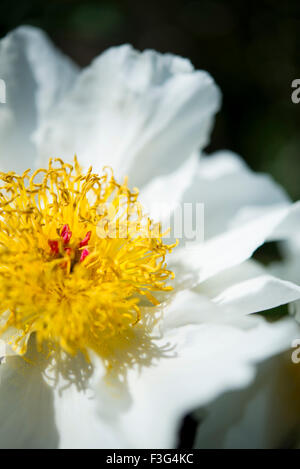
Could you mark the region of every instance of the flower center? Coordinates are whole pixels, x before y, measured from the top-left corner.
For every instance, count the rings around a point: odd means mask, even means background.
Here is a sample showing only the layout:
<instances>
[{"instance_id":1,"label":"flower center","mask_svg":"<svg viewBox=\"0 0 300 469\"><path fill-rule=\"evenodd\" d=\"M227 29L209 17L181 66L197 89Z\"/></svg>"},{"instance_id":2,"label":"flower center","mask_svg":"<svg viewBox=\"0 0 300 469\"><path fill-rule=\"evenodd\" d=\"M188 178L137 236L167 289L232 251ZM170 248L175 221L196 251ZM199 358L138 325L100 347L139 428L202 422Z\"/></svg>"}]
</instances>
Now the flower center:
<instances>
[{"instance_id":1,"label":"flower center","mask_svg":"<svg viewBox=\"0 0 300 469\"><path fill-rule=\"evenodd\" d=\"M66 254L70 257L71 263L69 263L71 271L74 266L76 262L83 262L90 252L85 246L87 246L90 240L91 236L91 231L88 231L83 239L77 245L73 246L70 243L72 236L72 232L70 229L68 224L65 224L62 229L60 235L60 239L56 240L48 240L48 244L51 250L51 254L57 258L62 257ZM63 266L67 267L68 263L64 263Z\"/></svg>"},{"instance_id":2,"label":"flower center","mask_svg":"<svg viewBox=\"0 0 300 469\"><path fill-rule=\"evenodd\" d=\"M165 256L175 245L164 245L160 224L155 224L145 215L138 201L138 190L129 191L126 179L124 184L117 184L110 170L105 169L101 176L93 173L91 168L83 175L75 157L74 167L60 160L50 161L48 169L36 170L31 177L28 170L21 176L14 173L0 173L1 186L0 191L0 318L8 318L0 332L11 333L11 344L16 347L22 345L21 353L26 351L27 338L34 332L39 346L60 347L73 356L79 351L87 356L90 349L105 357L108 348L117 347L119 341L129 340L136 327L148 327L154 317L158 301L154 292L171 290L171 286L166 283L174 276L166 267Z\"/></svg>"}]
</instances>

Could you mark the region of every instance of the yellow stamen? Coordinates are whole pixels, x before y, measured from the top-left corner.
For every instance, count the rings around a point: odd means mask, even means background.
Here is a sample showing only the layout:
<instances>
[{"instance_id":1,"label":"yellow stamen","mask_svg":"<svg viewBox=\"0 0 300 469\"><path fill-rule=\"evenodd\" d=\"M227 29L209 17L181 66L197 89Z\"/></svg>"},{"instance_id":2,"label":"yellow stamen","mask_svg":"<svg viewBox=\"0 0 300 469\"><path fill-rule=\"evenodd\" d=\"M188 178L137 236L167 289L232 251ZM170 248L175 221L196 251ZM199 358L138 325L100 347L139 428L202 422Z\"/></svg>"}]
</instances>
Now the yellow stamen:
<instances>
[{"instance_id":1,"label":"yellow stamen","mask_svg":"<svg viewBox=\"0 0 300 469\"><path fill-rule=\"evenodd\" d=\"M159 224L154 225L144 214L138 202L138 190L129 191L126 179L124 184L118 184L111 171L106 168L101 176L93 173L91 168L83 175L76 158L74 167L59 160L50 160L48 169L39 169L29 176L29 169L21 176L14 173L0 173L1 188L0 195L0 316L9 313L8 319L0 332L8 331L12 327L18 330L17 338L12 340L14 346L23 343L22 353L26 352L26 337L35 332L38 345L58 345L71 355L81 352L87 356L90 349L103 356L107 343L118 344L118 337L128 335L142 318L141 297L155 305L159 303L151 291L167 291L172 288L165 283L174 275L166 268L165 257L175 245L165 245L162 240L163 235ZM145 308L148 315L150 308Z\"/></svg>"}]
</instances>

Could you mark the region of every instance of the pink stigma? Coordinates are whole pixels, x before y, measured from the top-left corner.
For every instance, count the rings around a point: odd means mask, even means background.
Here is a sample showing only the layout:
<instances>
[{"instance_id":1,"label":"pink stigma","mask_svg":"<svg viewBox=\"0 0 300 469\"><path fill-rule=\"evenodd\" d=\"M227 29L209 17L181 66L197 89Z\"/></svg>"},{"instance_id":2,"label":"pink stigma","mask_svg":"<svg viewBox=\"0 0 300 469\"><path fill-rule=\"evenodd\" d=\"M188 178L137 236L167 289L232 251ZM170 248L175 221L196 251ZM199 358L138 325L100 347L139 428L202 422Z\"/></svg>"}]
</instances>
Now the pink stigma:
<instances>
[{"instance_id":1,"label":"pink stigma","mask_svg":"<svg viewBox=\"0 0 300 469\"><path fill-rule=\"evenodd\" d=\"M68 244L72 236L72 232L70 230L69 225L65 224L67 225L64 225L61 232L61 236L63 239L64 244Z\"/></svg>"},{"instance_id":2,"label":"pink stigma","mask_svg":"<svg viewBox=\"0 0 300 469\"><path fill-rule=\"evenodd\" d=\"M79 244L80 247L83 247L87 245L90 240L91 236L91 231L89 231L84 238Z\"/></svg>"},{"instance_id":3,"label":"pink stigma","mask_svg":"<svg viewBox=\"0 0 300 469\"><path fill-rule=\"evenodd\" d=\"M83 262L88 255L89 255L89 251L88 249L84 249L81 254L80 261L81 262Z\"/></svg>"}]
</instances>

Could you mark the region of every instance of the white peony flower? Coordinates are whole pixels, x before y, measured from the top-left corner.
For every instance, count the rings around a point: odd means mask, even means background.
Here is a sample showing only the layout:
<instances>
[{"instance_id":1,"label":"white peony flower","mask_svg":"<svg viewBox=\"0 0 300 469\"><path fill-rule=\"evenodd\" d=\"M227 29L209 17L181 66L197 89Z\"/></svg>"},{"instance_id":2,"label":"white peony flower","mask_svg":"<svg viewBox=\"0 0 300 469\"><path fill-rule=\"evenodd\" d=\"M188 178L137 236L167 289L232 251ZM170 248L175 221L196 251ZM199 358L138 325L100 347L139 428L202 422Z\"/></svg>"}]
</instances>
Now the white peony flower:
<instances>
[{"instance_id":1,"label":"white peony flower","mask_svg":"<svg viewBox=\"0 0 300 469\"><path fill-rule=\"evenodd\" d=\"M152 51L136 52L129 45L109 49L82 72L54 48L43 33L33 28L22 27L10 34L0 42L0 78L6 82L7 102L0 107L0 164L3 171L21 171L46 165L50 156L71 160L76 152L83 165L101 173L104 164L112 167L118 181L128 174L130 187L139 185L141 201L151 210L152 202L167 203L173 216L176 204L205 203L205 242L197 242L188 250L182 241L167 258L168 269L155 263L159 253L163 258L168 249L159 236L156 244L135 244L122 263L109 255L110 243L104 239L103 260L92 248L99 245L94 232L80 228L91 223L93 203L85 196L90 178L98 185L97 176L83 175L77 193L74 188L77 182L68 175L69 167L62 163L60 169L49 168L46 172L47 185L29 180L29 189L39 195L39 218L35 218L37 198L25 189L26 172L21 179L3 172L1 178L12 199L1 199L2 246L1 259L3 288L1 294L4 329L3 338L25 356L14 355L9 348L0 368L0 447L112 448L171 447L176 445L180 420L186 412L210 402L222 393L248 385L255 376L255 364L288 348L299 327L290 319L274 324L248 315L300 299L300 288L292 283L277 279L249 260L253 252L288 221L293 208L285 193L268 177L252 173L236 154L221 152L210 157L197 155L207 144L214 116L220 105L220 92L208 73L195 71L189 61L170 55L162 55ZM96 274L86 275L86 269L93 261L107 263L99 268L105 277L105 287L93 282ZM148 296L155 306L137 304L134 292L144 294L139 275L143 276ZM107 188L129 197L128 187L106 177ZM155 300L153 290L163 290L170 270L176 273L172 291L162 292ZM70 203L73 194L82 209L80 218ZM54 350L43 348L48 331ZM141 266L141 257L150 253L151 260ZM53 201L58 194L60 203L48 202L49 191ZM54 256L50 263L45 252ZM98 317L90 307L93 301ZM103 194L94 190L100 201ZM163 318L153 321L162 311ZM21 335L15 338L16 328Z\"/></svg>"}]
</instances>

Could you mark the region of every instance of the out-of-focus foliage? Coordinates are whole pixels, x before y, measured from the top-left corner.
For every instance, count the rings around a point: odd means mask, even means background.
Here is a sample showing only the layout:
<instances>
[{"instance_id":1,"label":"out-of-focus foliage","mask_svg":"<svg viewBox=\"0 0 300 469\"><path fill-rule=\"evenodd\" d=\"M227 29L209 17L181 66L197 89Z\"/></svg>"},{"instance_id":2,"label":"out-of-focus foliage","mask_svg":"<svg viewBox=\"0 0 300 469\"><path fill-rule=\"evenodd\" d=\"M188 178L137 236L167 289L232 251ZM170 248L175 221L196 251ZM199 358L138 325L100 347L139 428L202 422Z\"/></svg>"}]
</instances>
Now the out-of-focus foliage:
<instances>
[{"instance_id":1,"label":"out-of-focus foliage","mask_svg":"<svg viewBox=\"0 0 300 469\"><path fill-rule=\"evenodd\" d=\"M224 96L223 108L217 119L210 151L226 147L240 153L254 169L270 172L285 187L294 199L300 198L300 104L293 104L291 100L291 81L300 77L300 0L279 1L265 0L258 2L243 2L239 0L194 0L165 2L161 0L143 1L138 0L108 1L50 0L46 2L35 0L0 0L0 35L21 24L30 24L38 26L46 30L58 46L82 65L87 65L94 56L109 46L129 42L139 49L153 48L163 52L173 52L190 58L196 67L208 70L220 85Z\"/></svg>"}]
</instances>

